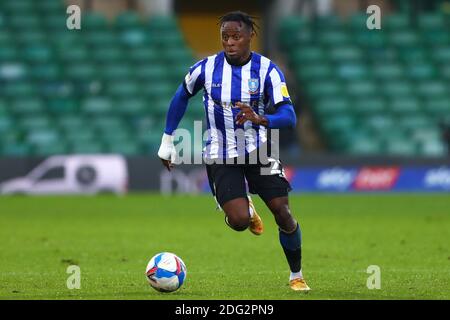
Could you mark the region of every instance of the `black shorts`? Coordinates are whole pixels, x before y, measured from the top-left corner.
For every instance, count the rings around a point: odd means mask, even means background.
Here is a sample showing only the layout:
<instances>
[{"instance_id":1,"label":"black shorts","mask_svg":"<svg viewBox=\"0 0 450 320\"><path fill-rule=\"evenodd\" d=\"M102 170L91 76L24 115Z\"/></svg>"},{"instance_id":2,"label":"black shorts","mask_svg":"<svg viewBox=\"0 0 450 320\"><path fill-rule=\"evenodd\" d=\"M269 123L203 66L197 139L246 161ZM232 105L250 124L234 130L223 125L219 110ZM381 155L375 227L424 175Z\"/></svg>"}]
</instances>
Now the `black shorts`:
<instances>
[{"instance_id":1,"label":"black shorts","mask_svg":"<svg viewBox=\"0 0 450 320\"><path fill-rule=\"evenodd\" d=\"M242 197L247 198L246 182L247 180L249 192L253 194L257 194L266 202L277 197L287 196L292 189L289 183L285 177L283 168L277 159L265 164L207 164L206 166L209 183L212 192L220 206L230 200Z\"/></svg>"}]
</instances>

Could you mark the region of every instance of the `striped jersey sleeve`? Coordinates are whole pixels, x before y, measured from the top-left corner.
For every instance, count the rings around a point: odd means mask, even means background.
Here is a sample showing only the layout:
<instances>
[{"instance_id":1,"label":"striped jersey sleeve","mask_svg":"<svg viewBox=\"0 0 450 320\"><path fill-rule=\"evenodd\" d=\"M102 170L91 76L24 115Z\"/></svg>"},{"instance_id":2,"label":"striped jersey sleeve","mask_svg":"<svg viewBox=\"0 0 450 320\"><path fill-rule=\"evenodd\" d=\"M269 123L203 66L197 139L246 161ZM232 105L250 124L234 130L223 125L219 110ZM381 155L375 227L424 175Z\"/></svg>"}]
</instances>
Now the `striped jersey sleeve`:
<instances>
[{"instance_id":1,"label":"striped jersey sleeve","mask_svg":"<svg viewBox=\"0 0 450 320\"><path fill-rule=\"evenodd\" d=\"M188 94L188 95L193 96L204 86L205 76L205 64L207 59L205 59L198 62L190 68L189 72L186 75L184 80L183 85Z\"/></svg>"},{"instance_id":2,"label":"striped jersey sleeve","mask_svg":"<svg viewBox=\"0 0 450 320\"><path fill-rule=\"evenodd\" d=\"M267 74L265 82L265 91L269 98L271 103L275 106L279 106L283 104L292 104L292 103L287 87L284 75L280 69L275 64L271 63L271 65Z\"/></svg>"}]
</instances>

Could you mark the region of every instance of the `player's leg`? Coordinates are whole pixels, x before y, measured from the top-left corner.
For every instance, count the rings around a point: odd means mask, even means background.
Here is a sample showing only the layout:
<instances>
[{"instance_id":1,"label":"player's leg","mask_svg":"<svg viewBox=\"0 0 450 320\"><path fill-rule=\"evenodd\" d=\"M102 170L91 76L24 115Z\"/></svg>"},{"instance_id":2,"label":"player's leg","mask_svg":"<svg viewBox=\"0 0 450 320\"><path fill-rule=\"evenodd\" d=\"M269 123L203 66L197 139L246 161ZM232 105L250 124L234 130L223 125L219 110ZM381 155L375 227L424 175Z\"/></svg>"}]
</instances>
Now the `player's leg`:
<instances>
[{"instance_id":1,"label":"player's leg","mask_svg":"<svg viewBox=\"0 0 450 320\"><path fill-rule=\"evenodd\" d=\"M279 240L284 252L291 271L290 278L291 289L307 291L309 288L304 281L301 270L301 233L300 226L290 212L288 197L288 193L291 189L289 182L285 178L283 169L278 161L278 170L261 171L262 166L254 165L248 166L245 171L245 175L249 184L250 193L257 193L264 201L274 216L279 229Z\"/></svg>"},{"instance_id":2,"label":"player's leg","mask_svg":"<svg viewBox=\"0 0 450 320\"><path fill-rule=\"evenodd\" d=\"M250 224L249 229L253 234L257 235L261 235L264 231L264 226L262 220L258 214L252 200L250 196L248 196L248 200L250 213L251 218L250 219Z\"/></svg>"},{"instance_id":3,"label":"player's leg","mask_svg":"<svg viewBox=\"0 0 450 320\"><path fill-rule=\"evenodd\" d=\"M249 227L250 223L249 205L246 198L240 197L226 202L221 206L225 213L226 217L226 223L233 229L237 231L244 231Z\"/></svg>"},{"instance_id":4,"label":"player's leg","mask_svg":"<svg viewBox=\"0 0 450 320\"><path fill-rule=\"evenodd\" d=\"M291 273L290 276L290 287L295 290L306 291L310 290L303 278L301 267L302 258L301 241L301 231L300 226L291 213L289 207L288 196L281 196L270 199L270 192L266 192L268 194L264 196L266 204L274 216L274 217L279 228L279 240L284 252L290 268Z\"/></svg>"},{"instance_id":5,"label":"player's leg","mask_svg":"<svg viewBox=\"0 0 450 320\"><path fill-rule=\"evenodd\" d=\"M249 204L247 199L247 195L243 170L239 165L212 164L206 166L210 186L213 194L217 202L225 214L225 222L233 229L237 231L242 231L248 228L250 224L251 214L252 213L249 209Z\"/></svg>"},{"instance_id":6,"label":"player's leg","mask_svg":"<svg viewBox=\"0 0 450 320\"><path fill-rule=\"evenodd\" d=\"M251 199L248 195L247 198L239 198L232 200L228 201L221 206L226 214L226 223L232 228L237 231L242 231L248 228L253 234L257 235L261 235L264 230L263 223L257 212Z\"/></svg>"}]
</instances>

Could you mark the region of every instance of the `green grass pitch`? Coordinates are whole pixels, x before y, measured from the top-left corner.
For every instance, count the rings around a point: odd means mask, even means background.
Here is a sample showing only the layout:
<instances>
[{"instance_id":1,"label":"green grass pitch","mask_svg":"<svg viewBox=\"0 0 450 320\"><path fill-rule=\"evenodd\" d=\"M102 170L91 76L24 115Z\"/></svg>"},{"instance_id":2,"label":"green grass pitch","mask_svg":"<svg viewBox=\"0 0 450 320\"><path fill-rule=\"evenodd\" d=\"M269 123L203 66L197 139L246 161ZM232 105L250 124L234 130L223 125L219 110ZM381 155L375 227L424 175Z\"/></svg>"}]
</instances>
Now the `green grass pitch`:
<instances>
[{"instance_id":1,"label":"green grass pitch","mask_svg":"<svg viewBox=\"0 0 450 320\"><path fill-rule=\"evenodd\" d=\"M450 299L450 197L446 194L432 194L291 195L290 201L292 212L301 224L303 239L303 272L312 290L308 295L289 290L288 285L288 266L279 244L277 229L271 214L258 197L254 197L255 204L265 223L265 233L258 238L249 232L234 232L224 224L223 213L215 210L214 199L209 196L165 196L149 194L138 194L122 197L109 196L89 197L6 197L0 198L0 299L277 299ZM174 252L185 261L188 271L186 282L179 291L168 294L160 293L150 288L144 275L147 262L155 254L163 251ZM81 289L66 289L67 267L73 263L81 267ZM381 289L367 289L368 265L379 265L381 272Z\"/></svg>"}]
</instances>

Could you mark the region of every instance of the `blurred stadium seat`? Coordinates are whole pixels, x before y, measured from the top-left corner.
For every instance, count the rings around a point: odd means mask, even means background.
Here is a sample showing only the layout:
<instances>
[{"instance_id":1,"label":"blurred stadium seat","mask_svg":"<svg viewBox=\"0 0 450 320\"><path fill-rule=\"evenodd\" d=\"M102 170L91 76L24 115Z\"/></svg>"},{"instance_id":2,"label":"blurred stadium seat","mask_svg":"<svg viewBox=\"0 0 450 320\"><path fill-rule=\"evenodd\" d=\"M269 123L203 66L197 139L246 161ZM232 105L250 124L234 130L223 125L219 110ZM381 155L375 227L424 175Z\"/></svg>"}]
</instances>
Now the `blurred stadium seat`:
<instances>
[{"instance_id":1,"label":"blurred stadium seat","mask_svg":"<svg viewBox=\"0 0 450 320\"><path fill-rule=\"evenodd\" d=\"M335 152L362 155L440 156L447 153L439 134L439 120L450 114L450 21L440 12L422 13L415 22L405 14L399 13L383 16L382 30L369 30L365 27L367 15L356 14L345 20L332 16L316 20L294 15L283 19L278 30L280 46L286 53L302 94L313 115L316 125L327 147Z\"/></svg>"},{"instance_id":2,"label":"blurred stadium seat","mask_svg":"<svg viewBox=\"0 0 450 320\"><path fill-rule=\"evenodd\" d=\"M47 0L22 0L18 1L1 1L0 9L0 154L7 156L47 155L61 153L98 152L105 153L111 152L132 155L154 153L159 144L170 99L190 67L195 62L192 51L187 47L175 17L155 16L144 18L131 11L122 12L112 22L98 12L83 12L82 30L67 30L66 25L66 9L63 1ZM200 111L188 107L187 118L203 117L199 97L193 102Z\"/></svg>"},{"instance_id":3,"label":"blurred stadium seat","mask_svg":"<svg viewBox=\"0 0 450 320\"><path fill-rule=\"evenodd\" d=\"M195 59L192 50L187 46L176 16L142 16L136 11L123 11L112 20L97 11L83 12L81 30L67 30L64 1L50 0L22 0L0 2L0 155L26 156L86 152L119 152L129 155L154 154L159 144L170 99ZM357 13L345 19L337 15L323 16L314 19L298 15L283 17L277 31L280 46L287 54L288 62L299 86L303 104L309 107L319 133L328 151L354 155L442 156L447 152L439 130L439 121L450 115L450 21L442 12L423 12L411 19L400 0L397 13L383 15L382 30L369 30L365 27L367 18L366 13ZM192 120L203 120L202 96L198 95L192 100L180 127L193 129Z\"/></svg>"}]
</instances>

